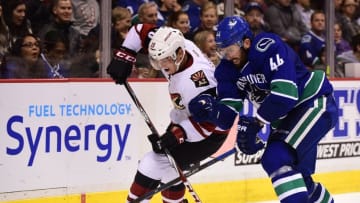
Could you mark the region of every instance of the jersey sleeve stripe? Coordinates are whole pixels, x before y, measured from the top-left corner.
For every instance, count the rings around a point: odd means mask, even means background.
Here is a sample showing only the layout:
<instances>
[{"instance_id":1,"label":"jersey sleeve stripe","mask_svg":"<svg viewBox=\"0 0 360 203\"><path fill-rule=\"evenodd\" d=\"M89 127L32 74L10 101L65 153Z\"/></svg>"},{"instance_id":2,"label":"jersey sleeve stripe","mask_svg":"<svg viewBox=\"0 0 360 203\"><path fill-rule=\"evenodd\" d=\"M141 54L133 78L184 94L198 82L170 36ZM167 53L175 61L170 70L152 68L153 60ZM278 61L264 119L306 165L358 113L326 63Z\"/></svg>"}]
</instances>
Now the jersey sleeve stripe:
<instances>
[{"instance_id":1,"label":"jersey sleeve stripe","mask_svg":"<svg viewBox=\"0 0 360 203\"><path fill-rule=\"evenodd\" d=\"M236 112L240 112L242 110L243 106L243 100L241 99L237 99L223 98L225 99L221 99L220 103L221 103L227 106L231 109Z\"/></svg>"},{"instance_id":2,"label":"jersey sleeve stripe","mask_svg":"<svg viewBox=\"0 0 360 203\"><path fill-rule=\"evenodd\" d=\"M303 93L300 96L299 103L296 105L298 105L311 98L317 94L319 92L323 85L325 78L325 73L322 71L317 70L317 71L312 72L311 75L305 85Z\"/></svg>"},{"instance_id":3,"label":"jersey sleeve stripe","mask_svg":"<svg viewBox=\"0 0 360 203\"><path fill-rule=\"evenodd\" d=\"M271 83L271 94L287 98L294 100L298 100L298 89L296 85L293 81L283 80L273 80Z\"/></svg>"}]
</instances>

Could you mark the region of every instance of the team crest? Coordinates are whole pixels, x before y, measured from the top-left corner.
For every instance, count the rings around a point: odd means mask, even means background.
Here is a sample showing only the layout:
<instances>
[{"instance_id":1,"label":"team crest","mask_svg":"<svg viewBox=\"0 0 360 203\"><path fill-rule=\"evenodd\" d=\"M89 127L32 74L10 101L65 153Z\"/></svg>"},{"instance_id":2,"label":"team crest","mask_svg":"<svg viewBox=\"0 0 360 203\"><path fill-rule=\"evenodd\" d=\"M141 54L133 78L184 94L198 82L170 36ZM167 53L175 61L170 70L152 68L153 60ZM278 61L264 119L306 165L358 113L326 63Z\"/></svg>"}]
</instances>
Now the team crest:
<instances>
[{"instance_id":1,"label":"team crest","mask_svg":"<svg viewBox=\"0 0 360 203\"><path fill-rule=\"evenodd\" d=\"M229 24L228 24L231 30L237 23L237 21L233 19L232 18L229 22Z\"/></svg>"},{"instance_id":2,"label":"team crest","mask_svg":"<svg viewBox=\"0 0 360 203\"><path fill-rule=\"evenodd\" d=\"M265 52L271 45L275 43L275 41L273 39L269 38L262 38L256 45L256 49L261 52Z\"/></svg>"},{"instance_id":3,"label":"team crest","mask_svg":"<svg viewBox=\"0 0 360 203\"><path fill-rule=\"evenodd\" d=\"M192 74L190 79L194 82L195 86L198 87L208 86L209 84L209 82L207 78L206 77L205 73L201 70L199 70L199 71L193 74Z\"/></svg>"},{"instance_id":4,"label":"team crest","mask_svg":"<svg viewBox=\"0 0 360 203\"><path fill-rule=\"evenodd\" d=\"M172 102L175 108L176 109L181 110L185 109L185 107L182 103L182 99L180 94L176 93L174 93L170 95Z\"/></svg>"}]
</instances>

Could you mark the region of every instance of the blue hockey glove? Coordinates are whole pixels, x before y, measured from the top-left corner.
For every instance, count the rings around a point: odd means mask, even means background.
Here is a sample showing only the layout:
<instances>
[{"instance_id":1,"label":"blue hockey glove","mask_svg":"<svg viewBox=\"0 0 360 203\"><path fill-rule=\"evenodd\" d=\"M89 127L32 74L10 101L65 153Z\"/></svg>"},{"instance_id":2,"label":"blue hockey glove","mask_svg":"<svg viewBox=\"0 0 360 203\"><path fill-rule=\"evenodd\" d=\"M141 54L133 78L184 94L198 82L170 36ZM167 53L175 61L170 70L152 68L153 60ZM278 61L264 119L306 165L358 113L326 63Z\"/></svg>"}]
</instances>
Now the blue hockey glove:
<instances>
[{"instance_id":1,"label":"blue hockey glove","mask_svg":"<svg viewBox=\"0 0 360 203\"><path fill-rule=\"evenodd\" d=\"M232 127L234 120L238 114L237 111L222 103L217 101L212 95L208 94L200 94L191 100L188 105L189 111L192 115L193 120L197 122L210 122L223 129L229 129Z\"/></svg>"},{"instance_id":2,"label":"blue hockey glove","mask_svg":"<svg viewBox=\"0 0 360 203\"><path fill-rule=\"evenodd\" d=\"M186 137L186 136L185 132L181 126L175 124L171 124L168 128L166 132L161 136L157 134L152 134L148 135L148 138L151 143L153 151L156 153L164 153L164 149L166 148L170 150L179 144L183 143L185 141Z\"/></svg>"},{"instance_id":3,"label":"blue hockey glove","mask_svg":"<svg viewBox=\"0 0 360 203\"><path fill-rule=\"evenodd\" d=\"M258 151L263 148L265 144L259 139L257 135L258 133L262 128L263 127L256 118L252 117L240 116L239 119L238 123L237 144L239 148L243 153L248 154L254 154Z\"/></svg>"},{"instance_id":4,"label":"blue hockey glove","mask_svg":"<svg viewBox=\"0 0 360 203\"><path fill-rule=\"evenodd\" d=\"M217 110L216 108L216 104L217 104L215 99L212 95L208 94L201 94L193 98L189 103L189 110L192 115L193 119L197 122L204 122L213 120L216 115Z\"/></svg>"},{"instance_id":5,"label":"blue hockey glove","mask_svg":"<svg viewBox=\"0 0 360 203\"><path fill-rule=\"evenodd\" d=\"M135 63L136 59L136 52L132 50L125 47L120 47L119 49L115 50L114 55L110 63L107 68L107 72L117 84L124 84L128 76L131 74L133 65Z\"/></svg>"}]
</instances>

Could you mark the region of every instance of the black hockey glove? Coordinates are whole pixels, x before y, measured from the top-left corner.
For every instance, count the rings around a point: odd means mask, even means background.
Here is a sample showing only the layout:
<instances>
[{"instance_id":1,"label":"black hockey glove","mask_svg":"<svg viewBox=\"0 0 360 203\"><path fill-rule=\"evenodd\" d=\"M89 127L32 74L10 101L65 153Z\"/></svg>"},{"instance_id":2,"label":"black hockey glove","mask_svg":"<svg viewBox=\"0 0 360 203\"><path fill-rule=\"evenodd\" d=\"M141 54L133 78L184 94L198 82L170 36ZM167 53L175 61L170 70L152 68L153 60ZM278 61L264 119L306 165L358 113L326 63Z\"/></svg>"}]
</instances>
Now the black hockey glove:
<instances>
[{"instance_id":1,"label":"black hockey glove","mask_svg":"<svg viewBox=\"0 0 360 203\"><path fill-rule=\"evenodd\" d=\"M171 125L170 125L166 132L160 137L158 134L152 134L148 135L148 138L152 145L152 148L155 153L164 153L164 149L166 148L170 150L179 144L183 143L185 141L186 137L185 131L184 131L182 127L178 125L173 124Z\"/></svg>"},{"instance_id":2,"label":"black hockey glove","mask_svg":"<svg viewBox=\"0 0 360 203\"><path fill-rule=\"evenodd\" d=\"M107 72L117 84L124 84L128 76L131 74L133 65L135 63L136 59L136 52L132 50L125 47L120 47L120 48L114 51L114 55L110 63L107 68Z\"/></svg>"},{"instance_id":3,"label":"black hockey glove","mask_svg":"<svg viewBox=\"0 0 360 203\"><path fill-rule=\"evenodd\" d=\"M243 153L248 154L254 154L258 151L262 149L265 145L258 136L258 132L262 129L263 125L261 125L257 119L253 117L240 116L239 119L238 123L237 144L239 148Z\"/></svg>"}]
</instances>

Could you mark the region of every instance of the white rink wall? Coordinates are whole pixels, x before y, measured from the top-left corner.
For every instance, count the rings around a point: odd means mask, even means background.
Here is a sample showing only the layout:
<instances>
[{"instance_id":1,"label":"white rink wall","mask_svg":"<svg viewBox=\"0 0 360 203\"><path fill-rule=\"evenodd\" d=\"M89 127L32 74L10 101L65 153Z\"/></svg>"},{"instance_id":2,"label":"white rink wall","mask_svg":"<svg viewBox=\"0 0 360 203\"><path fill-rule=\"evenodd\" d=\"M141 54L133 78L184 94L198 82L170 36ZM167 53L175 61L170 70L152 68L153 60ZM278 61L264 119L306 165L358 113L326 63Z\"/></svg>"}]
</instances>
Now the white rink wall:
<instances>
[{"instance_id":1,"label":"white rink wall","mask_svg":"<svg viewBox=\"0 0 360 203\"><path fill-rule=\"evenodd\" d=\"M91 192L119 190L127 190L132 181L139 160L145 152L151 149L146 137L150 132L143 118L129 96L125 88L110 81L90 81L86 82L41 80L41 82L17 81L8 82L0 81L0 121L0 202L25 198L32 198ZM360 170L360 80L342 80L333 82L335 89L335 96L340 108L340 119L336 127L324 138L319 147L318 154L319 161L317 167L317 172L331 172L351 170ZM223 181L245 180L255 178L262 178L267 177L258 163L262 152L253 156L235 155L210 168L191 177L192 183L205 183ZM159 132L163 132L169 122L169 109L173 107L167 91L167 82L148 82L130 82L144 109L149 115ZM244 114L254 114L254 108L247 103L244 109ZM262 135L265 140L268 129L264 129Z\"/></svg>"}]
</instances>

